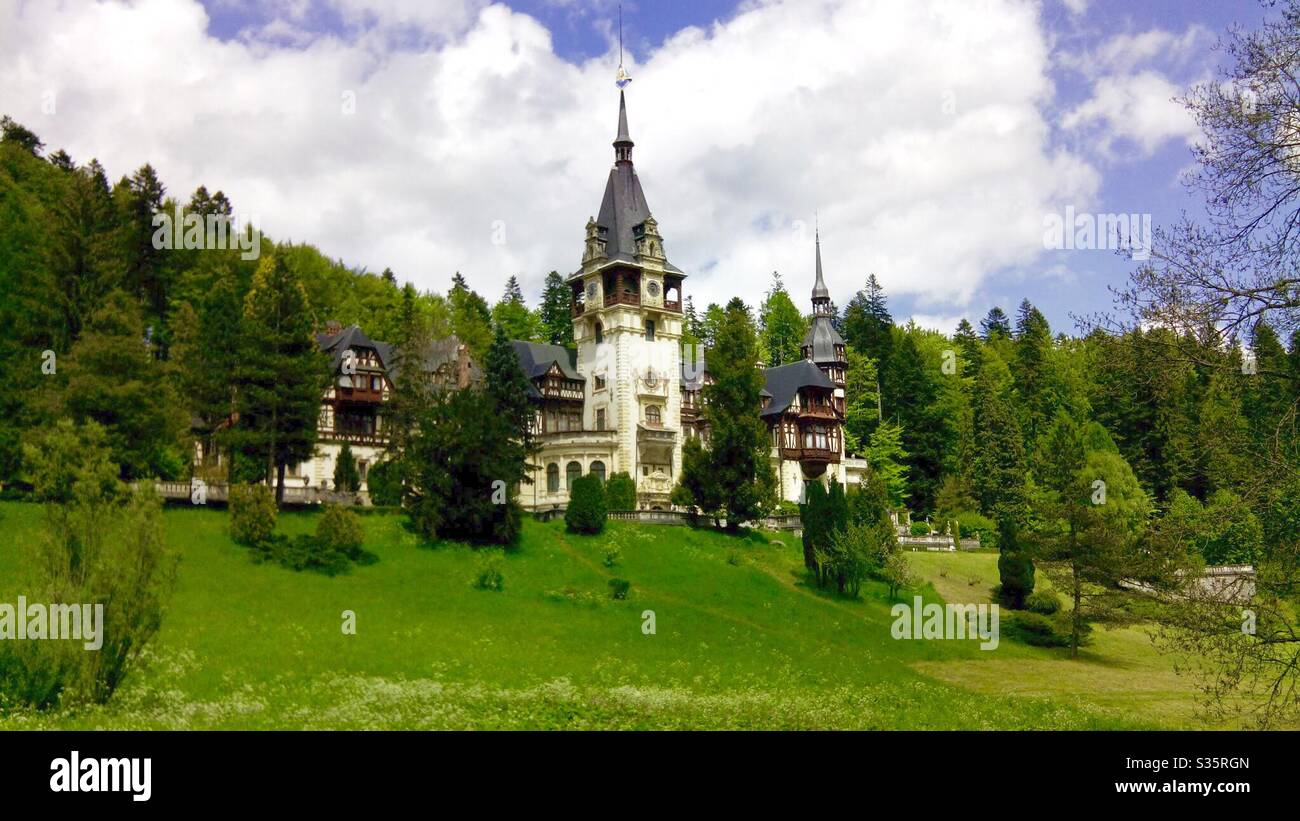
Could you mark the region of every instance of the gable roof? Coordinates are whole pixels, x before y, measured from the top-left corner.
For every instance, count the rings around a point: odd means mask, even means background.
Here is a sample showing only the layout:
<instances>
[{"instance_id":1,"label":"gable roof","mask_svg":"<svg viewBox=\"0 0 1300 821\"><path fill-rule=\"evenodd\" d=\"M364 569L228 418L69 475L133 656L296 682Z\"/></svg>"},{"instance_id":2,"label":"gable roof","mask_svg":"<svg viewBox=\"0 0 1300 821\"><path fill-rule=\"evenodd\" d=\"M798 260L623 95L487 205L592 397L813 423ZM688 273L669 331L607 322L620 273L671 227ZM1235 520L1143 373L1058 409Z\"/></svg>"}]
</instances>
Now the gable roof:
<instances>
[{"instance_id":1,"label":"gable roof","mask_svg":"<svg viewBox=\"0 0 1300 821\"><path fill-rule=\"evenodd\" d=\"M373 341L354 323L335 334L319 333L315 335L317 343L322 351L331 354L331 368L336 371L339 369L345 352L353 348L374 350L386 372L390 371L394 363L393 346L387 343Z\"/></svg>"},{"instance_id":2,"label":"gable roof","mask_svg":"<svg viewBox=\"0 0 1300 821\"><path fill-rule=\"evenodd\" d=\"M810 361L802 360L798 362L772 368L765 369L766 389L772 396L772 402L759 414L764 417L782 414L789 407L801 388L812 387L834 390L835 386L822 370Z\"/></svg>"},{"instance_id":3,"label":"gable roof","mask_svg":"<svg viewBox=\"0 0 1300 821\"><path fill-rule=\"evenodd\" d=\"M556 365L565 378L585 382L585 379L577 369L577 349L564 346L515 340L511 342L522 371L529 381L529 397L540 396L533 385L533 380L547 374Z\"/></svg>"}]
</instances>

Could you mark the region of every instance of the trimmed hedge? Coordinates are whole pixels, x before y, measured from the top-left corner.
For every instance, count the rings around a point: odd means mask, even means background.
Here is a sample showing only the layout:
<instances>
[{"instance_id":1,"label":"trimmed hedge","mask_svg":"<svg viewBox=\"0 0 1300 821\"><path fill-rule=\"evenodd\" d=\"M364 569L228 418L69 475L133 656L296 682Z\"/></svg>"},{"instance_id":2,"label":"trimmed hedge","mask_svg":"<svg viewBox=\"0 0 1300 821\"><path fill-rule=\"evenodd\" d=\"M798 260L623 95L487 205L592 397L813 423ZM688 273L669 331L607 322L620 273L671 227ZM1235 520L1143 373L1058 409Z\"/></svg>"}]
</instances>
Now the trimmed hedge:
<instances>
[{"instance_id":1,"label":"trimmed hedge","mask_svg":"<svg viewBox=\"0 0 1300 821\"><path fill-rule=\"evenodd\" d=\"M587 534L597 534L603 531L607 515L606 499L602 482L596 476L586 475L574 480L570 489L570 499L565 515L566 528L571 532Z\"/></svg>"}]
</instances>

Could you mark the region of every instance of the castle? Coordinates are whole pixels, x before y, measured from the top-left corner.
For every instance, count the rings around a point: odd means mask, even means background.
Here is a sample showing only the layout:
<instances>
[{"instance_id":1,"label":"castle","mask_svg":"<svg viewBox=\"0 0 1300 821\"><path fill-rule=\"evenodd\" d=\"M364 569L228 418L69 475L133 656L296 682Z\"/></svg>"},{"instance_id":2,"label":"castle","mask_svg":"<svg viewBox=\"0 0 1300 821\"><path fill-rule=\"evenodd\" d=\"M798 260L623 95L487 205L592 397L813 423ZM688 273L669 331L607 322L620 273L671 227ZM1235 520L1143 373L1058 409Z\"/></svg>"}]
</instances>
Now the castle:
<instances>
[{"instance_id":1,"label":"castle","mask_svg":"<svg viewBox=\"0 0 1300 821\"><path fill-rule=\"evenodd\" d=\"M621 90L614 159L597 216L587 221L581 267L569 276L574 347L519 341L513 343L535 410L532 426L539 447L532 482L519 488L519 500L526 509L543 510L567 506L569 485L580 475L626 472L635 479L639 509L670 509L669 495L680 476L684 437L709 437L701 411L710 376L702 351L682 349L684 272L668 261L657 220L652 216L633 163L625 96ZM782 500L799 501L808 482L836 480L846 485L860 481L866 462L846 454L843 433L846 366L845 343L832 324L834 309L823 278L819 235L816 240L812 324L802 343L802 361L766 369L760 413L771 431L771 454ZM387 442L379 409L393 391L393 350L353 327L331 327L317 338L322 349L333 356L336 379L323 399L314 459L289 473L309 485L328 486L341 445L349 443L362 475L382 457ZM463 387L483 377L463 346L453 338L436 343L418 357L428 371L447 386Z\"/></svg>"}]
</instances>

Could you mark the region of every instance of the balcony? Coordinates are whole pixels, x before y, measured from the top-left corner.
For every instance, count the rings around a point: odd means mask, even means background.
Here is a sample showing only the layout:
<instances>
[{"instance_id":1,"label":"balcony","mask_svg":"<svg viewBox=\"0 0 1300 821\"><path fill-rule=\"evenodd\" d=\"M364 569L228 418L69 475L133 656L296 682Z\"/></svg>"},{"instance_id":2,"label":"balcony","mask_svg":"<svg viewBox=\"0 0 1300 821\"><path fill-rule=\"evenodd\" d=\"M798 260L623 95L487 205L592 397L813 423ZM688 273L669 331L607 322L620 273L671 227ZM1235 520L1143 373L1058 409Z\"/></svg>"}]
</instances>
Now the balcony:
<instances>
[{"instance_id":1,"label":"balcony","mask_svg":"<svg viewBox=\"0 0 1300 821\"><path fill-rule=\"evenodd\" d=\"M681 301L667 301L666 299L663 305L664 310L678 313L682 312Z\"/></svg>"},{"instance_id":2,"label":"balcony","mask_svg":"<svg viewBox=\"0 0 1300 821\"><path fill-rule=\"evenodd\" d=\"M784 447L779 449L780 457L784 459L812 463L838 463L840 459L839 451L826 448L790 448Z\"/></svg>"},{"instance_id":3,"label":"balcony","mask_svg":"<svg viewBox=\"0 0 1300 821\"><path fill-rule=\"evenodd\" d=\"M838 421L839 417L835 407L831 405L815 404L803 406L798 413L799 417L814 418L823 419L833 421Z\"/></svg>"},{"instance_id":4,"label":"balcony","mask_svg":"<svg viewBox=\"0 0 1300 821\"><path fill-rule=\"evenodd\" d=\"M318 432L318 438L323 442L346 442L354 444L382 447L387 446L389 440L385 434L347 431L337 431L321 428Z\"/></svg>"},{"instance_id":5,"label":"balcony","mask_svg":"<svg viewBox=\"0 0 1300 821\"><path fill-rule=\"evenodd\" d=\"M641 306L641 299L639 293L627 291L617 292L607 294L604 301L604 305L608 307L621 304L624 305L637 306Z\"/></svg>"},{"instance_id":6,"label":"balcony","mask_svg":"<svg viewBox=\"0 0 1300 821\"><path fill-rule=\"evenodd\" d=\"M358 388L352 388L338 387L336 393L337 401L371 404L381 403L383 399L383 390L368 387Z\"/></svg>"},{"instance_id":7,"label":"balcony","mask_svg":"<svg viewBox=\"0 0 1300 821\"><path fill-rule=\"evenodd\" d=\"M575 318L583 315L586 306L580 302L573 302L571 305L571 316Z\"/></svg>"}]
</instances>

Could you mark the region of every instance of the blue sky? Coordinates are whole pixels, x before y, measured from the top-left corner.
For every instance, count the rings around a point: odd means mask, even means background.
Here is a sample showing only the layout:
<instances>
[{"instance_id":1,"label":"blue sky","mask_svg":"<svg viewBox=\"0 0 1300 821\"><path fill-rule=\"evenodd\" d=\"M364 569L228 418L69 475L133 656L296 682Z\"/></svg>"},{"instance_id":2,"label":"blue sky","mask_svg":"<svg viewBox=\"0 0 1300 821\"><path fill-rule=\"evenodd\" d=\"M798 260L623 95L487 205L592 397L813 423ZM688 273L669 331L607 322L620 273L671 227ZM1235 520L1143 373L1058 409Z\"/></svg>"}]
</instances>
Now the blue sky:
<instances>
[{"instance_id":1,"label":"blue sky","mask_svg":"<svg viewBox=\"0 0 1300 821\"><path fill-rule=\"evenodd\" d=\"M625 59L636 79L627 93L638 168L672 260L692 275L686 289L701 304L739 294L754 303L776 269L801 305L811 284L813 214L819 211L828 284L842 306L871 271L884 283L894 314L947 330L962 315L976 321L995 303L1011 313L1023 296L1040 306L1057 330L1073 330L1072 316L1105 309L1133 264L1106 250L1043 249L1042 226L1052 212L1149 214L1157 227L1199 207L1178 182L1191 160L1192 124L1168 98L1216 75L1215 39L1234 21L1254 27L1265 13L1258 3L1094 0L746 0L643 0L624 4ZM513 273L534 293L548 270L576 268L583 224L596 209L607 172L616 106L617 3L604 0L297 0L119 0L63 6L0 0L0 14L15 24L0 34L0 77L12 93L3 106L54 146L103 160L114 177L150 160L175 192L221 186L274 236L312 242L334 257L440 291L455 269L491 299ZM61 103L57 117L40 105L54 91ZM56 28L64 35L56 45L40 33ZM337 106L351 94L356 116Z\"/></svg>"}]
</instances>

